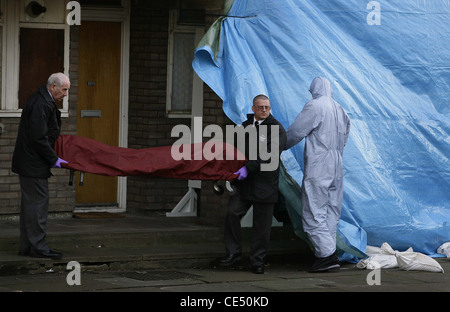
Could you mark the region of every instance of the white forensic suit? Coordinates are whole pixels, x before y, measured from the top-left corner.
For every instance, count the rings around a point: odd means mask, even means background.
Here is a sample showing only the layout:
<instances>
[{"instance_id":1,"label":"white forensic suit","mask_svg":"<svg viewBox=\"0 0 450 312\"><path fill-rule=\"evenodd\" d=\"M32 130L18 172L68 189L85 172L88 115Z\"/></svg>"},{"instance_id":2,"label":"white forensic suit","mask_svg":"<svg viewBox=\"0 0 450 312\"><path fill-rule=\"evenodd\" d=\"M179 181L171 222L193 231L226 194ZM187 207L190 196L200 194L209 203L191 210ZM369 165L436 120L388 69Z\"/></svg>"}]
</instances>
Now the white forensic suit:
<instances>
[{"instance_id":1,"label":"white forensic suit","mask_svg":"<svg viewBox=\"0 0 450 312\"><path fill-rule=\"evenodd\" d=\"M341 212L343 193L343 152L350 130L350 119L344 110L332 97L332 88L330 82L322 77L318 77L313 80L310 89L313 99L306 104L291 126L288 128L286 149L290 148L305 138L304 163L305 167L302 188L302 215L303 227L315 249L315 256L321 258L331 256L336 250L336 234Z\"/></svg>"}]
</instances>

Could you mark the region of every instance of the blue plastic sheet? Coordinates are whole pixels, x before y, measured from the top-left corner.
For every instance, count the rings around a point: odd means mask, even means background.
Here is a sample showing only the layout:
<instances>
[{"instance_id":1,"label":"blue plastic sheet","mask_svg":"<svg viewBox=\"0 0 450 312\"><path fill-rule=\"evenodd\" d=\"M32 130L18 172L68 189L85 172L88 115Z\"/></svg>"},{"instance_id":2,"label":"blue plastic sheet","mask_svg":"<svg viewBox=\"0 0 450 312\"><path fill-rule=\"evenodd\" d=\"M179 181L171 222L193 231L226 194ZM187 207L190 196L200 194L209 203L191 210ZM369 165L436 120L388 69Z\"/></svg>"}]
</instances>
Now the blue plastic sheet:
<instances>
[{"instance_id":1,"label":"blue plastic sheet","mask_svg":"<svg viewBox=\"0 0 450 312\"><path fill-rule=\"evenodd\" d=\"M333 87L335 100L342 105L350 117L352 126L348 143L344 152L344 201L338 234L346 244L364 252L366 244L378 246L387 241L394 249L404 250L412 246L415 251L438 257L436 250L441 244L450 240L450 109L449 101L450 93L450 1L421 1L305 0L235 0L227 16L220 19L213 29L215 46L205 42L196 50L193 66L196 72L222 99L224 112L234 123L241 124L251 110L253 96L263 93L271 98L272 113L287 129L312 95L307 91L314 77L323 76L329 79ZM304 144L301 143L281 155L288 174L301 186Z\"/></svg>"}]
</instances>

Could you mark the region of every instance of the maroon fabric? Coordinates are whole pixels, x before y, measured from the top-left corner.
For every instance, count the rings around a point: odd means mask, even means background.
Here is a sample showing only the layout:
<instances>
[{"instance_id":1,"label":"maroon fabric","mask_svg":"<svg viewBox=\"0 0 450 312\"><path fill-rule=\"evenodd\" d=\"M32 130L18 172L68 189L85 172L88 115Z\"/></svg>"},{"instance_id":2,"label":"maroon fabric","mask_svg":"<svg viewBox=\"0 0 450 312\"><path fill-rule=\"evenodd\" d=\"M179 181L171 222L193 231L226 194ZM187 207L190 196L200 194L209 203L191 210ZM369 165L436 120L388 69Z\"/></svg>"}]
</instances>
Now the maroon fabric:
<instances>
[{"instance_id":1,"label":"maroon fabric","mask_svg":"<svg viewBox=\"0 0 450 312\"><path fill-rule=\"evenodd\" d=\"M60 135L55 145L55 150L58 156L69 162L62 167L78 171L109 176L144 176L201 180L232 180L238 177L233 173L237 171L245 164L246 160L237 160L238 153L243 158L242 154L232 146L225 143L219 143L223 147L223 151L216 151L213 160L208 160L203 157L199 160L194 160L194 155L196 148L203 147L208 143L191 144L183 145L182 152L186 148L191 148L191 160L174 160L171 154L171 146L136 149L113 147L91 139L72 135ZM217 159L221 156L223 160ZM234 160L225 160L229 158Z\"/></svg>"}]
</instances>

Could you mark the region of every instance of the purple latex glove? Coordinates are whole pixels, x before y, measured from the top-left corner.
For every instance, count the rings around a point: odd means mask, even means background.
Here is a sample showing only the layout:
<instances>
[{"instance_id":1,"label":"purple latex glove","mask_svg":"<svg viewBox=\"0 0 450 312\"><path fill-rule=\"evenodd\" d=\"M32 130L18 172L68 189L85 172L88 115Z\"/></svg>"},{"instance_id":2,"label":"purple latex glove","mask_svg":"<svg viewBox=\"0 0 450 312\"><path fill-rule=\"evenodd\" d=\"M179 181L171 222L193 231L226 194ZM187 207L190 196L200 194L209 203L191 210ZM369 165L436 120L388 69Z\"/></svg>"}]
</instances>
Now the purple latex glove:
<instances>
[{"instance_id":1,"label":"purple latex glove","mask_svg":"<svg viewBox=\"0 0 450 312\"><path fill-rule=\"evenodd\" d=\"M68 162L58 157L58 159L53 166L53 168L61 168L61 164L65 163L67 164Z\"/></svg>"},{"instance_id":2,"label":"purple latex glove","mask_svg":"<svg viewBox=\"0 0 450 312\"><path fill-rule=\"evenodd\" d=\"M236 172L233 174L239 175L238 180L239 181L241 181L247 178L248 174L248 172L245 166L244 166L241 168Z\"/></svg>"}]
</instances>

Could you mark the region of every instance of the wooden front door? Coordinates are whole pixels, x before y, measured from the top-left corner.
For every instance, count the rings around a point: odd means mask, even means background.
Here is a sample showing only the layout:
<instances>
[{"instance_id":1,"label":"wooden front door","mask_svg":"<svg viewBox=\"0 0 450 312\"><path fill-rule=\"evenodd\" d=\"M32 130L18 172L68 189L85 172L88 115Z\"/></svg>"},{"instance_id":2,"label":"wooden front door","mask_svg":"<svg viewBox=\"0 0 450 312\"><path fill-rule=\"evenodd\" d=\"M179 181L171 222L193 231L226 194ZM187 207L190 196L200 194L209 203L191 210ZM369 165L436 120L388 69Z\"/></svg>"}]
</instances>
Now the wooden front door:
<instances>
[{"instance_id":1,"label":"wooden front door","mask_svg":"<svg viewBox=\"0 0 450 312\"><path fill-rule=\"evenodd\" d=\"M78 92L77 123L77 135L94 139L112 146L118 146L119 135L120 101L120 75L121 53L121 23L115 22L99 22L83 21L80 26L79 49L79 69ZM76 184L76 202L78 206L117 206L118 199L117 197L118 181L116 177L108 177L97 175L85 174L83 187ZM79 172L76 180L80 179Z\"/></svg>"}]
</instances>

